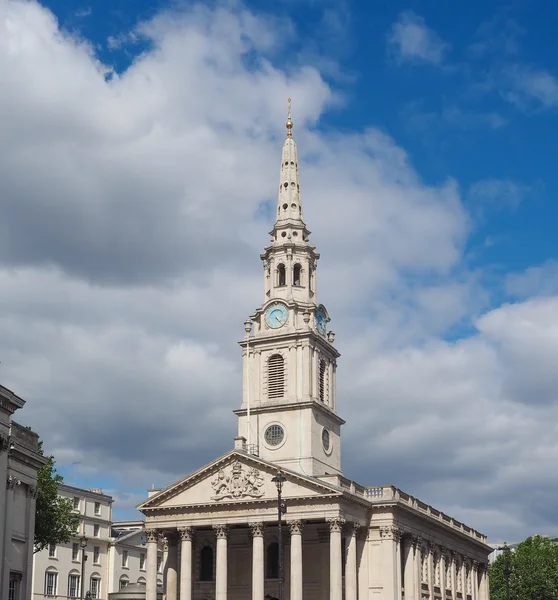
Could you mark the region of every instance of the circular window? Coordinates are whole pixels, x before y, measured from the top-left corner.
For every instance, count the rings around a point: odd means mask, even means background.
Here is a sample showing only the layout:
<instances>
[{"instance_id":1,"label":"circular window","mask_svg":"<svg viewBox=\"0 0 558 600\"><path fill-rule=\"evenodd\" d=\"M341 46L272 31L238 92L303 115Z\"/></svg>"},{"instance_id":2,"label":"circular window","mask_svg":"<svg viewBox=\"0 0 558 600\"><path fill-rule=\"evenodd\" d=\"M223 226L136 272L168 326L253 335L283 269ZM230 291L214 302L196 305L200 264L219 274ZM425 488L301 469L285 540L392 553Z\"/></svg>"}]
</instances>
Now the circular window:
<instances>
[{"instance_id":1,"label":"circular window","mask_svg":"<svg viewBox=\"0 0 558 600\"><path fill-rule=\"evenodd\" d=\"M322 443L325 451L328 452L330 448L330 434L329 432L325 427L322 432Z\"/></svg>"},{"instance_id":2,"label":"circular window","mask_svg":"<svg viewBox=\"0 0 558 600\"><path fill-rule=\"evenodd\" d=\"M270 446L278 446L283 441L284 437L284 429L280 425L274 424L268 427L265 432L264 436L266 443Z\"/></svg>"}]
</instances>

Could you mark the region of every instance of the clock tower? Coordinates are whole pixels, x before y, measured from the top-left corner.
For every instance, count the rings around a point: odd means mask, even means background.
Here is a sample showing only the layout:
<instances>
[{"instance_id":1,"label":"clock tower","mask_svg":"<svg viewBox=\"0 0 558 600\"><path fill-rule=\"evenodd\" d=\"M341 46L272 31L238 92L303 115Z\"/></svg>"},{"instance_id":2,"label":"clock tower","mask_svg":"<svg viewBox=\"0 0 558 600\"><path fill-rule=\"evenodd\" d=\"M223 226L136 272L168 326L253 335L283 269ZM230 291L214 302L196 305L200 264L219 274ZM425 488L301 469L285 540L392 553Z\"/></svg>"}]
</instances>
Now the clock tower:
<instances>
[{"instance_id":1,"label":"clock tower","mask_svg":"<svg viewBox=\"0 0 558 600\"><path fill-rule=\"evenodd\" d=\"M309 241L309 232L303 218L296 144L292 136L292 124L289 101L287 136L283 146L275 225L270 233L272 239L261 256L264 274L264 302L245 323L245 337L241 343L243 360L243 406L235 412L239 419L239 437L246 438L248 451L270 461L306 475L317 476L341 472L340 449L340 428L344 422L336 413L336 360L340 356L333 345L334 333L327 328L330 319L325 307L317 302L316 269L319 255Z\"/></svg>"}]
</instances>

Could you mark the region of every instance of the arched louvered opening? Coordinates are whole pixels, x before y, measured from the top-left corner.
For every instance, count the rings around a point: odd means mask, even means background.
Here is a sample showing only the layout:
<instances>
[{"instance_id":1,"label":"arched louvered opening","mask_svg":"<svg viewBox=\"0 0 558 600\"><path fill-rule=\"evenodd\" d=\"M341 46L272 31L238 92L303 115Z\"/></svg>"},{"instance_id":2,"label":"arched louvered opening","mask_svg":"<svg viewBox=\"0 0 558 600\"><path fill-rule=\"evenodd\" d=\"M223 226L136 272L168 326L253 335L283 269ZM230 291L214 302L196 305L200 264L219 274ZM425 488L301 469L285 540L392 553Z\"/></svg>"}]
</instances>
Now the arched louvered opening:
<instances>
[{"instance_id":1,"label":"arched louvered opening","mask_svg":"<svg viewBox=\"0 0 558 600\"><path fill-rule=\"evenodd\" d=\"M284 358L279 354L273 354L268 360L268 396L270 399L277 398L281 398L284 396L285 382L285 377Z\"/></svg>"},{"instance_id":2,"label":"arched louvered opening","mask_svg":"<svg viewBox=\"0 0 558 600\"><path fill-rule=\"evenodd\" d=\"M286 285L286 269L284 264L279 264L277 270L277 284L278 286L282 286Z\"/></svg>"},{"instance_id":3,"label":"arched louvered opening","mask_svg":"<svg viewBox=\"0 0 558 600\"><path fill-rule=\"evenodd\" d=\"M319 397L320 401L325 402L326 396L325 392L326 376L326 362L322 358L319 365Z\"/></svg>"},{"instance_id":4,"label":"arched louvered opening","mask_svg":"<svg viewBox=\"0 0 558 600\"><path fill-rule=\"evenodd\" d=\"M200 572L199 577L200 581L213 581L213 567L214 557L213 548L210 546L204 546L201 551L200 556Z\"/></svg>"},{"instance_id":5,"label":"arched louvered opening","mask_svg":"<svg viewBox=\"0 0 558 600\"><path fill-rule=\"evenodd\" d=\"M301 278L302 268L300 264L295 264L293 268L293 285L297 287L302 285Z\"/></svg>"},{"instance_id":6,"label":"arched louvered opening","mask_svg":"<svg viewBox=\"0 0 558 600\"><path fill-rule=\"evenodd\" d=\"M266 578L271 579L277 579L279 576L279 548L277 542L273 542L268 545L266 555Z\"/></svg>"}]
</instances>

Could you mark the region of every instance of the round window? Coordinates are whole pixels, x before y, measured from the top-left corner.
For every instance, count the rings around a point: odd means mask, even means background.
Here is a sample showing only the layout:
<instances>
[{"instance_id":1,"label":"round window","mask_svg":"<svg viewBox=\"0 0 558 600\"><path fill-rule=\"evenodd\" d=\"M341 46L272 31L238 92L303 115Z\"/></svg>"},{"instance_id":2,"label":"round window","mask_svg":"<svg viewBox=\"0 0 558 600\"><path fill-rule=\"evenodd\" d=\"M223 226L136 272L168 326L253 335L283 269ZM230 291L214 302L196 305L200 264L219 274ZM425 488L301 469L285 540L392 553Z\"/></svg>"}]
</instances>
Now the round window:
<instances>
[{"instance_id":1,"label":"round window","mask_svg":"<svg viewBox=\"0 0 558 600\"><path fill-rule=\"evenodd\" d=\"M330 434L328 430L324 428L322 432L322 441L325 452L329 451L330 447Z\"/></svg>"},{"instance_id":2,"label":"round window","mask_svg":"<svg viewBox=\"0 0 558 600\"><path fill-rule=\"evenodd\" d=\"M264 436L266 443L270 446L278 446L283 441L284 437L284 429L280 425L274 424L268 427L265 432Z\"/></svg>"}]
</instances>

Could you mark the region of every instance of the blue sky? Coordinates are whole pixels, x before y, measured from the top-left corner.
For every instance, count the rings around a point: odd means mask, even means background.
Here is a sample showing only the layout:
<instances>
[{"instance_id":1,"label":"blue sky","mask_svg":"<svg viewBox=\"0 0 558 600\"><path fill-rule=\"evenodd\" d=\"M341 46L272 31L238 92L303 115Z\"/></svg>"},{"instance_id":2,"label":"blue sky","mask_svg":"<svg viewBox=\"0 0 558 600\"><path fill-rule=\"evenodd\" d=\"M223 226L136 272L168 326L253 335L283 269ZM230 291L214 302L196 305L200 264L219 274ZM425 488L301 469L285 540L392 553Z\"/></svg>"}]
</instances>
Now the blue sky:
<instances>
[{"instance_id":1,"label":"blue sky","mask_svg":"<svg viewBox=\"0 0 558 600\"><path fill-rule=\"evenodd\" d=\"M344 456L346 474L367 485L393 483L496 538L514 541L532 532L558 534L558 513L548 507L558 490L548 475L557 457L558 384L553 357L558 348L557 178L553 163L558 105L558 66L554 27L558 7L539 2L399 2L259 1L213 3L117 1L76 4L61 0L34 2L8 0L0 17L0 73L7 86L0 110L10 117L0 140L9 151L0 170L0 206L5 216L0 234L0 337L6 341L0 381L29 401L18 420L36 426L69 482L105 489L116 496L116 515L131 516L146 487L165 485L229 449L236 431L232 410L239 404L240 358L236 345L245 318L261 302L260 257L273 212L287 97L292 96L306 219L320 253L320 297L332 316L342 357L339 364L340 412L346 418ZM538 489L536 503L527 490Z\"/></svg>"}]
</instances>

